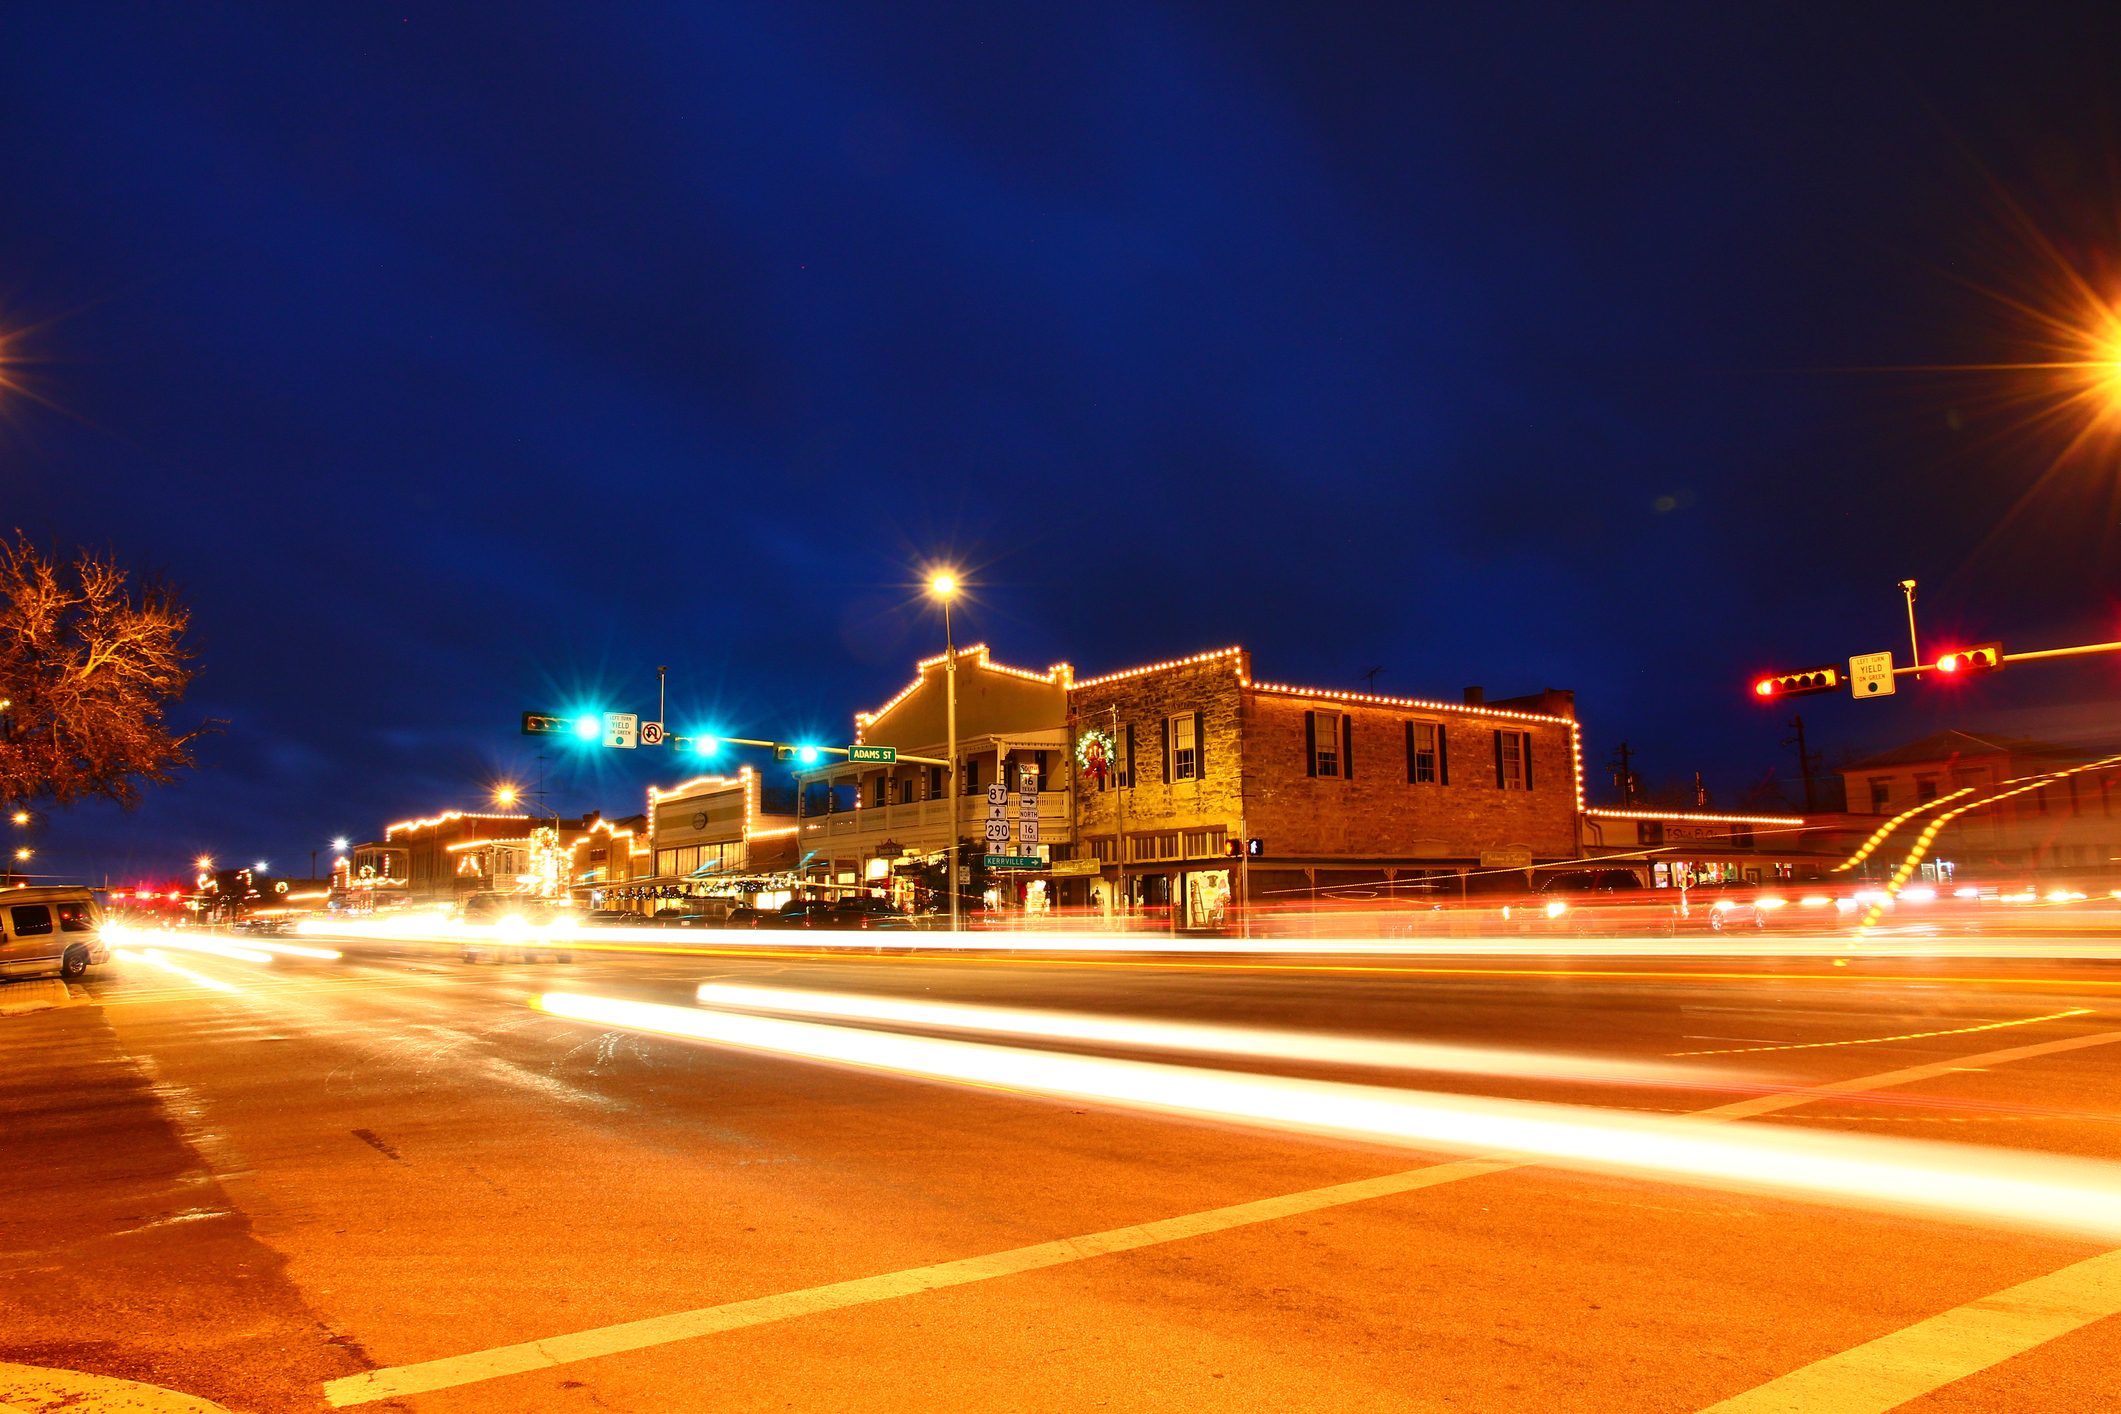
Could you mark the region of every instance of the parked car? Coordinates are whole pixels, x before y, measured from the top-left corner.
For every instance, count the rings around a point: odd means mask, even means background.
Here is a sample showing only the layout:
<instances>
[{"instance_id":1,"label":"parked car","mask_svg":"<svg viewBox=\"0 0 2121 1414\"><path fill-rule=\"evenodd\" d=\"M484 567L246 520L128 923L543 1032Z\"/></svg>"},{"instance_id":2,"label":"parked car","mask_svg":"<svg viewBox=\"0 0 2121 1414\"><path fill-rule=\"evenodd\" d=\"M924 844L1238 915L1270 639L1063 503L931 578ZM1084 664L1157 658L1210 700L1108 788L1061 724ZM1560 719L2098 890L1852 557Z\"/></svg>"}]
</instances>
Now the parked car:
<instances>
[{"instance_id":1,"label":"parked car","mask_svg":"<svg viewBox=\"0 0 2121 1414\"><path fill-rule=\"evenodd\" d=\"M1669 936L1678 924L1678 901L1673 891L1651 889L1631 870L1607 868L1559 871L1542 879L1534 896L1512 907L1517 920L1534 930L1576 934L1644 932Z\"/></svg>"},{"instance_id":2,"label":"parked car","mask_svg":"<svg viewBox=\"0 0 2121 1414\"><path fill-rule=\"evenodd\" d=\"M833 916L836 905L833 901L818 899L791 899L775 911L758 914L756 926L767 929L797 929L834 927Z\"/></svg>"},{"instance_id":3,"label":"parked car","mask_svg":"<svg viewBox=\"0 0 2121 1414\"><path fill-rule=\"evenodd\" d=\"M1698 884L1680 891L1679 921L1683 926L1706 929L1718 933L1736 929L1764 929L1770 920L1772 910L1762 906L1760 888L1756 885L1726 883L1722 884Z\"/></svg>"},{"instance_id":4,"label":"parked car","mask_svg":"<svg viewBox=\"0 0 2121 1414\"><path fill-rule=\"evenodd\" d=\"M886 900L869 897L856 897L839 900L830 910L828 926L860 930L913 930L913 920L907 912Z\"/></svg>"}]
</instances>

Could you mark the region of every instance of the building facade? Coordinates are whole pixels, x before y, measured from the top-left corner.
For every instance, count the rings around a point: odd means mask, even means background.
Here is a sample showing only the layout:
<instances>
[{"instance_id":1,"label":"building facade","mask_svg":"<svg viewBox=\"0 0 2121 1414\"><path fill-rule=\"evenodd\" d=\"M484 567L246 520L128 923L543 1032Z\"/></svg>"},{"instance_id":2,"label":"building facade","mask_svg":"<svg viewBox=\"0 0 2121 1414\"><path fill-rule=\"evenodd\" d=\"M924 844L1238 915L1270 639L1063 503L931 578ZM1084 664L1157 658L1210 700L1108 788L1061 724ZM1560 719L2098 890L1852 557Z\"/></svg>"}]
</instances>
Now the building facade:
<instances>
[{"instance_id":1,"label":"building facade","mask_svg":"<svg viewBox=\"0 0 2121 1414\"><path fill-rule=\"evenodd\" d=\"M1178 927L1216 927L1232 899L1248 898L1253 909L1314 908L1322 901L1462 894L1476 875L1514 875L1521 884L1532 866L1576 858L1581 794L1580 744L1570 693L1488 703L1476 689L1456 703L1258 681L1244 649L1230 648L1077 681L1070 690L1079 841L1098 873L1067 885L1066 899L1096 906L1171 907Z\"/></svg>"}]
</instances>

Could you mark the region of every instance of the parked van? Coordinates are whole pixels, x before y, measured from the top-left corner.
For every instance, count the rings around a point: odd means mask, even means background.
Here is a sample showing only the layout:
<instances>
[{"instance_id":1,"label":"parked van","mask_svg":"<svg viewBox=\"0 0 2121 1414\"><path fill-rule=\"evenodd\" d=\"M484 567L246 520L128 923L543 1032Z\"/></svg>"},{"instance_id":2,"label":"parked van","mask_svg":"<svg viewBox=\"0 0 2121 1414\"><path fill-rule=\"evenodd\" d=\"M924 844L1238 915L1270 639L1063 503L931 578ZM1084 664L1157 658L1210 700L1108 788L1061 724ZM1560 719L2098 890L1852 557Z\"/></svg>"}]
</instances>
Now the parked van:
<instances>
[{"instance_id":1,"label":"parked van","mask_svg":"<svg viewBox=\"0 0 2121 1414\"><path fill-rule=\"evenodd\" d=\"M101 936L102 915L90 889L76 886L39 886L0 891L0 978L55 972L70 979L81 976L91 966L109 962L108 948Z\"/></svg>"}]
</instances>

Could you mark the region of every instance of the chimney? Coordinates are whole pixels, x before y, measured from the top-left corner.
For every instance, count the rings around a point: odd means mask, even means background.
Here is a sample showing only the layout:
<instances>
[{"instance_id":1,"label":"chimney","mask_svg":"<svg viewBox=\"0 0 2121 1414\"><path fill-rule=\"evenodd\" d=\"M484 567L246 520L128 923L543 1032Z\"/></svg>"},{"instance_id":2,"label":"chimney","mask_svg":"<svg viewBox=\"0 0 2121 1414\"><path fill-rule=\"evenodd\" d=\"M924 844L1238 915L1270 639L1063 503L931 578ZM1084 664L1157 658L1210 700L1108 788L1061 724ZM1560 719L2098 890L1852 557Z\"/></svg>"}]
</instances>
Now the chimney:
<instances>
[{"instance_id":1,"label":"chimney","mask_svg":"<svg viewBox=\"0 0 2121 1414\"><path fill-rule=\"evenodd\" d=\"M1484 688L1480 686L1468 686L1464 691L1464 701L1466 705L1476 706L1485 704L1485 697Z\"/></svg>"}]
</instances>

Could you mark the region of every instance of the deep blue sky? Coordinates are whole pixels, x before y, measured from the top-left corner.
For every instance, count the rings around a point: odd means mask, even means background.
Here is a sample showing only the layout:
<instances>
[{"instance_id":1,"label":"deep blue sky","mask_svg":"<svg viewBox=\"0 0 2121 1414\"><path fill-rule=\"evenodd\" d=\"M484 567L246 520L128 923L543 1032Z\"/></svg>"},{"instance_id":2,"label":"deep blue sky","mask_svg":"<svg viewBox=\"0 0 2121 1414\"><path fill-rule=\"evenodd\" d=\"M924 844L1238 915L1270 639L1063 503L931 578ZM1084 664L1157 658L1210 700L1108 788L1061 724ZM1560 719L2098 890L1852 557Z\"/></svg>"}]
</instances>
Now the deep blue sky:
<instances>
[{"instance_id":1,"label":"deep blue sky","mask_svg":"<svg viewBox=\"0 0 2121 1414\"><path fill-rule=\"evenodd\" d=\"M1093 671L1241 640L1265 677L1428 695L1576 688L1593 771L1625 737L1651 784L1705 771L1722 804L1790 757L1780 714L1745 699L1750 673L1906 644L1895 579L1922 579L1925 628L2035 646L2113 636L2121 590L2111 447L2043 480L2050 444L2001 403L2024 378L1849 371L2026 358L2027 323L1990 292L2042 302L2056 273L2014 209L2111 294L2121 34L2096 6L1550 7L829 8L774 5L18 5L0 13L0 314L56 412L13 398L0 429L8 519L43 540L107 545L188 593L204 663L188 711L229 720L193 776L134 811L79 809L53 822L44 856L56 869L140 875L198 853L306 866L308 850L529 770L517 712L593 701L652 709L657 663L671 665L672 726L837 740L940 640L911 586L929 558L962 562L980 586L963 626L1007 661ZM1966 721L2070 736L2111 720L2118 667L2015 670L1977 692L1805 703L1816 747L1838 754ZM631 811L659 763L646 752L556 770L556 805Z\"/></svg>"}]
</instances>

